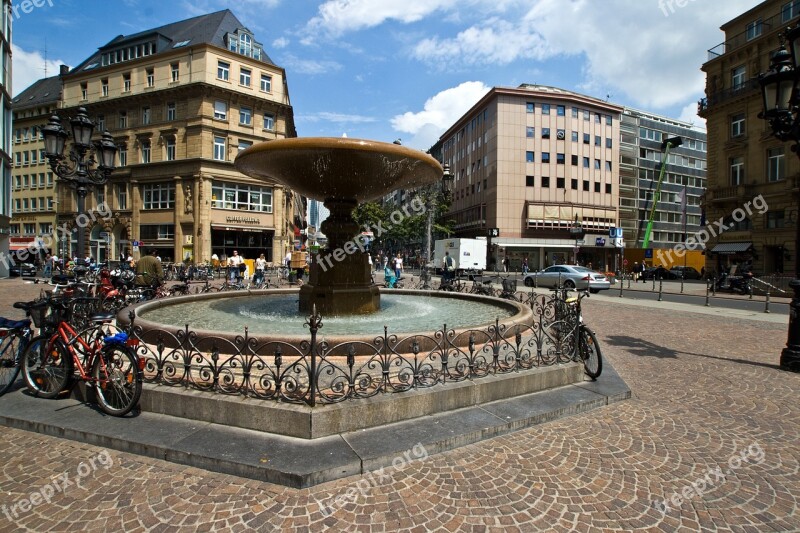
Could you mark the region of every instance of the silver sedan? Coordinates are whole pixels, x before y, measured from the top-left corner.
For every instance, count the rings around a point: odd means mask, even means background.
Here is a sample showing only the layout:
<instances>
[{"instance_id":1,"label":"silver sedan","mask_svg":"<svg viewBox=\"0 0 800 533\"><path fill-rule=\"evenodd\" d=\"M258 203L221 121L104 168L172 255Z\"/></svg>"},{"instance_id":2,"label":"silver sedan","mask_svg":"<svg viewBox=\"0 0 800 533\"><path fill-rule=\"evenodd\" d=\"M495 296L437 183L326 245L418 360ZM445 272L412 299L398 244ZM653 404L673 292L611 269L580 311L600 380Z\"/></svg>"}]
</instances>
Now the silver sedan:
<instances>
[{"instance_id":1,"label":"silver sedan","mask_svg":"<svg viewBox=\"0 0 800 533\"><path fill-rule=\"evenodd\" d=\"M560 286L569 289L588 289L593 293L609 289L611 284L604 274L599 273L584 267L575 265L555 265L547 268L539 272L527 273L523 279L526 286L530 287L534 286L548 288L556 288Z\"/></svg>"}]
</instances>

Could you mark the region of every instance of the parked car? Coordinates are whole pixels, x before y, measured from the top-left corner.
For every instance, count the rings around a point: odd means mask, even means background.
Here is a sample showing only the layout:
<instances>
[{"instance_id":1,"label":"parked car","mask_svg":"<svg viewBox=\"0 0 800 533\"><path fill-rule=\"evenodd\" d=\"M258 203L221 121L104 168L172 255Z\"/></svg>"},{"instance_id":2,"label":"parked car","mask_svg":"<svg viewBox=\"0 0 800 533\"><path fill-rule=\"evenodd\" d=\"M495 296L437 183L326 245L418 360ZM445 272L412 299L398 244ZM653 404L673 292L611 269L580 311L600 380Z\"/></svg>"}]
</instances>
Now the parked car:
<instances>
[{"instance_id":1,"label":"parked car","mask_svg":"<svg viewBox=\"0 0 800 533\"><path fill-rule=\"evenodd\" d=\"M610 281L605 275L581 266L573 265L556 265L547 268L539 272L535 272L526 274L523 279L525 285L529 287L535 286L549 288L558 288L559 281L564 288L588 289L593 293L609 289L611 285Z\"/></svg>"},{"instance_id":2,"label":"parked car","mask_svg":"<svg viewBox=\"0 0 800 533\"><path fill-rule=\"evenodd\" d=\"M650 280L655 278L657 280L665 280L678 279L678 274L671 271L662 266L656 267L649 267L642 273L641 280Z\"/></svg>"},{"instance_id":3,"label":"parked car","mask_svg":"<svg viewBox=\"0 0 800 533\"><path fill-rule=\"evenodd\" d=\"M37 272L35 265L28 263L16 263L10 266L10 276L17 277L15 276L32 277L36 276Z\"/></svg>"},{"instance_id":4,"label":"parked car","mask_svg":"<svg viewBox=\"0 0 800 533\"><path fill-rule=\"evenodd\" d=\"M675 274L678 279L682 278L686 280L698 280L701 278L701 274L695 268L686 266L673 266L670 270L670 272Z\"/></svg>"}]
</instances>

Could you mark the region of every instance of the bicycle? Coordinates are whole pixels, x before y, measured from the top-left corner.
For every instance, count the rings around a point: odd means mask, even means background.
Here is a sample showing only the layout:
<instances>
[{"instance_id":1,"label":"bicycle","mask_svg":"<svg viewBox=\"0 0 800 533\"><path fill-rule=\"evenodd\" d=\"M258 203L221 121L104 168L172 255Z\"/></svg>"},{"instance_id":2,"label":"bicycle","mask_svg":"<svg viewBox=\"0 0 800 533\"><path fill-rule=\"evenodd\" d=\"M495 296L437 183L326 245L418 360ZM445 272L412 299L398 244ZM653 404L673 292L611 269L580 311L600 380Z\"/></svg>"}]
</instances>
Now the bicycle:
<instances>
[{"instance_id":1,"label":"bicycle","mask_svg":"<svg viewBox=\"0 0 800 533\"><path fill-rule=\"evenodd\" d=\"M124 416L137 406L142 392L143 370L145 360L138 357L133 348L139 343L122 332L110 337L103 329L103 325L111 322L114 318L111 314L95 315L92 320L95 324L84 330L76 331L69 322L69 306L63 301L51 299L35 303L31 309L32 316L40 316L34 322L55 324L52 335L42 335L32 338L22 355L21 368L25 384L35 397L54 398L66 391L71 378L78 372L77 378L94 389L98 405L106 413L113 416ZM53 315L45 317L49 311Z\"/></svg>"},{"instance_id":2,"label":"bicycle","mask_svg":"<svg viewBox=\"0 0 800 533\"><path fill-rule=\"evenodd\" d=\"M567 290L561 289L561 296L556 290L556 319L564 322L566 326L565 331L570 336L570 342L574 342L574 339L578 339L577 345L572 344L573 357L574 361L583 361L585 374L594 381L602 374L602 355L599 343L593 330L585 324L582 314L581 301L584 297L589 297L589 290L577 290L577 296L567 297Z\"/></svg>"},{"instance_id":3,"label":"bicycle","mask_svg":"<svg viewBox=\"0 0 800 533\"><path fill-rule=\"evenodd\" d=\"M30 319L16 321L0 317L0 396L8 392L16 381L20 371L20 363L22 354L33 336ZM20 307L21 301L13 304L15 308L25 309Z\"/></svg>"}]
</instances>

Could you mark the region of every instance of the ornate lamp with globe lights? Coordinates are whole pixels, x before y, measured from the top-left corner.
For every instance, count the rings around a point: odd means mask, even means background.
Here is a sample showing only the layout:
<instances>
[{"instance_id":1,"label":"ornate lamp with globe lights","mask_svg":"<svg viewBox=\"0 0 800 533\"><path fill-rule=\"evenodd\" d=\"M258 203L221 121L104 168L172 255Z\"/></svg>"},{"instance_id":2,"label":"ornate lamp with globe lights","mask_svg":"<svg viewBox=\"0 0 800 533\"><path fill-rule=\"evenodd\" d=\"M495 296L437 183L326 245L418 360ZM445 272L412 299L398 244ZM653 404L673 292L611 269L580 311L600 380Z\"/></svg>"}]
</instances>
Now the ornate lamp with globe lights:
<instances>
[{"instance_id":1,"label":"ornate lamp with globe lights","mask_svg":"<svg viewBox=\"0 0 800 533\"><path fill-rule=\"evenodd\" d=\"M784 142L792 141L791 150L800 157L800 84L800 25L781 33L781 47L772 57L769 71L759 75L763 102L763 110L758 116L768 122L774 136ZM795 293L790 306L790 311L787 346L782 350L780 360L781 368L794 371L800 371L800 223L796 223L795 248L795 279L788 284ZM787 40L789 45L789 51L784 47Z\"/></svg>"},{"instance_id":2,"label":"ornate lamp with globe lights","mask_svg":"<svg viewBox=\"0 0 800 533\"><path fill-rule=\"evenodd\" d=\"M45 153L51 168L59 179L66 182L76 190L78 218L85 219L85 200L90 188L104 186L114 168L117 147L108 131L104 131L100 140L92 142L91 138L96 125L89 119L85 108L80 107L76 115L69 120L73 142L68 155L64 154L67 138L71 135L62 126L60 117L56 114L52 115L47 125L41 129L44 137ZM77 245L77 253L80 258L85 257L86 228L82 226L78 228Z\"/></svg>"}]
</instances>

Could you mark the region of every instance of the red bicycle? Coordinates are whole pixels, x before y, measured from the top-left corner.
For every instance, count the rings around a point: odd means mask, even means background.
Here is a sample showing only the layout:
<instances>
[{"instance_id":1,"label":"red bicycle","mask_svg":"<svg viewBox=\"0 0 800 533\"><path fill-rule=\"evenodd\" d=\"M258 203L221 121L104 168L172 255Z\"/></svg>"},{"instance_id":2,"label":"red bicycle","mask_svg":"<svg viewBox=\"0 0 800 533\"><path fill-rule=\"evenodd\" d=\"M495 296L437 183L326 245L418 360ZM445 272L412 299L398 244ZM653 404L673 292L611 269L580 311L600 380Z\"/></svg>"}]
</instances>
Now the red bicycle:
<instances>
[{"instance_id":1,"label":"red bicycle","mask_svg":"<svg viewBox=\"0 0 800 533\"><path fill-rule=\"evenodd\" d=\"M81 380L94 389L99 407L111 416L124 416L138 405L142 389L144 359L138 358L134 347L139 343L122 332L109 336L102 326L114 320L113 314L101 314L90 317L91 325L78 332L68 321L71 302L52 299L39 303L31 309L32 313L52 313L49 319L55 324L52 335L33 337L23 354L21 366L25 384L34 395L43 398L53 398L68 390L70 379L74 377L77 369L77 379Z\"/></svg>"}]
</instances>

